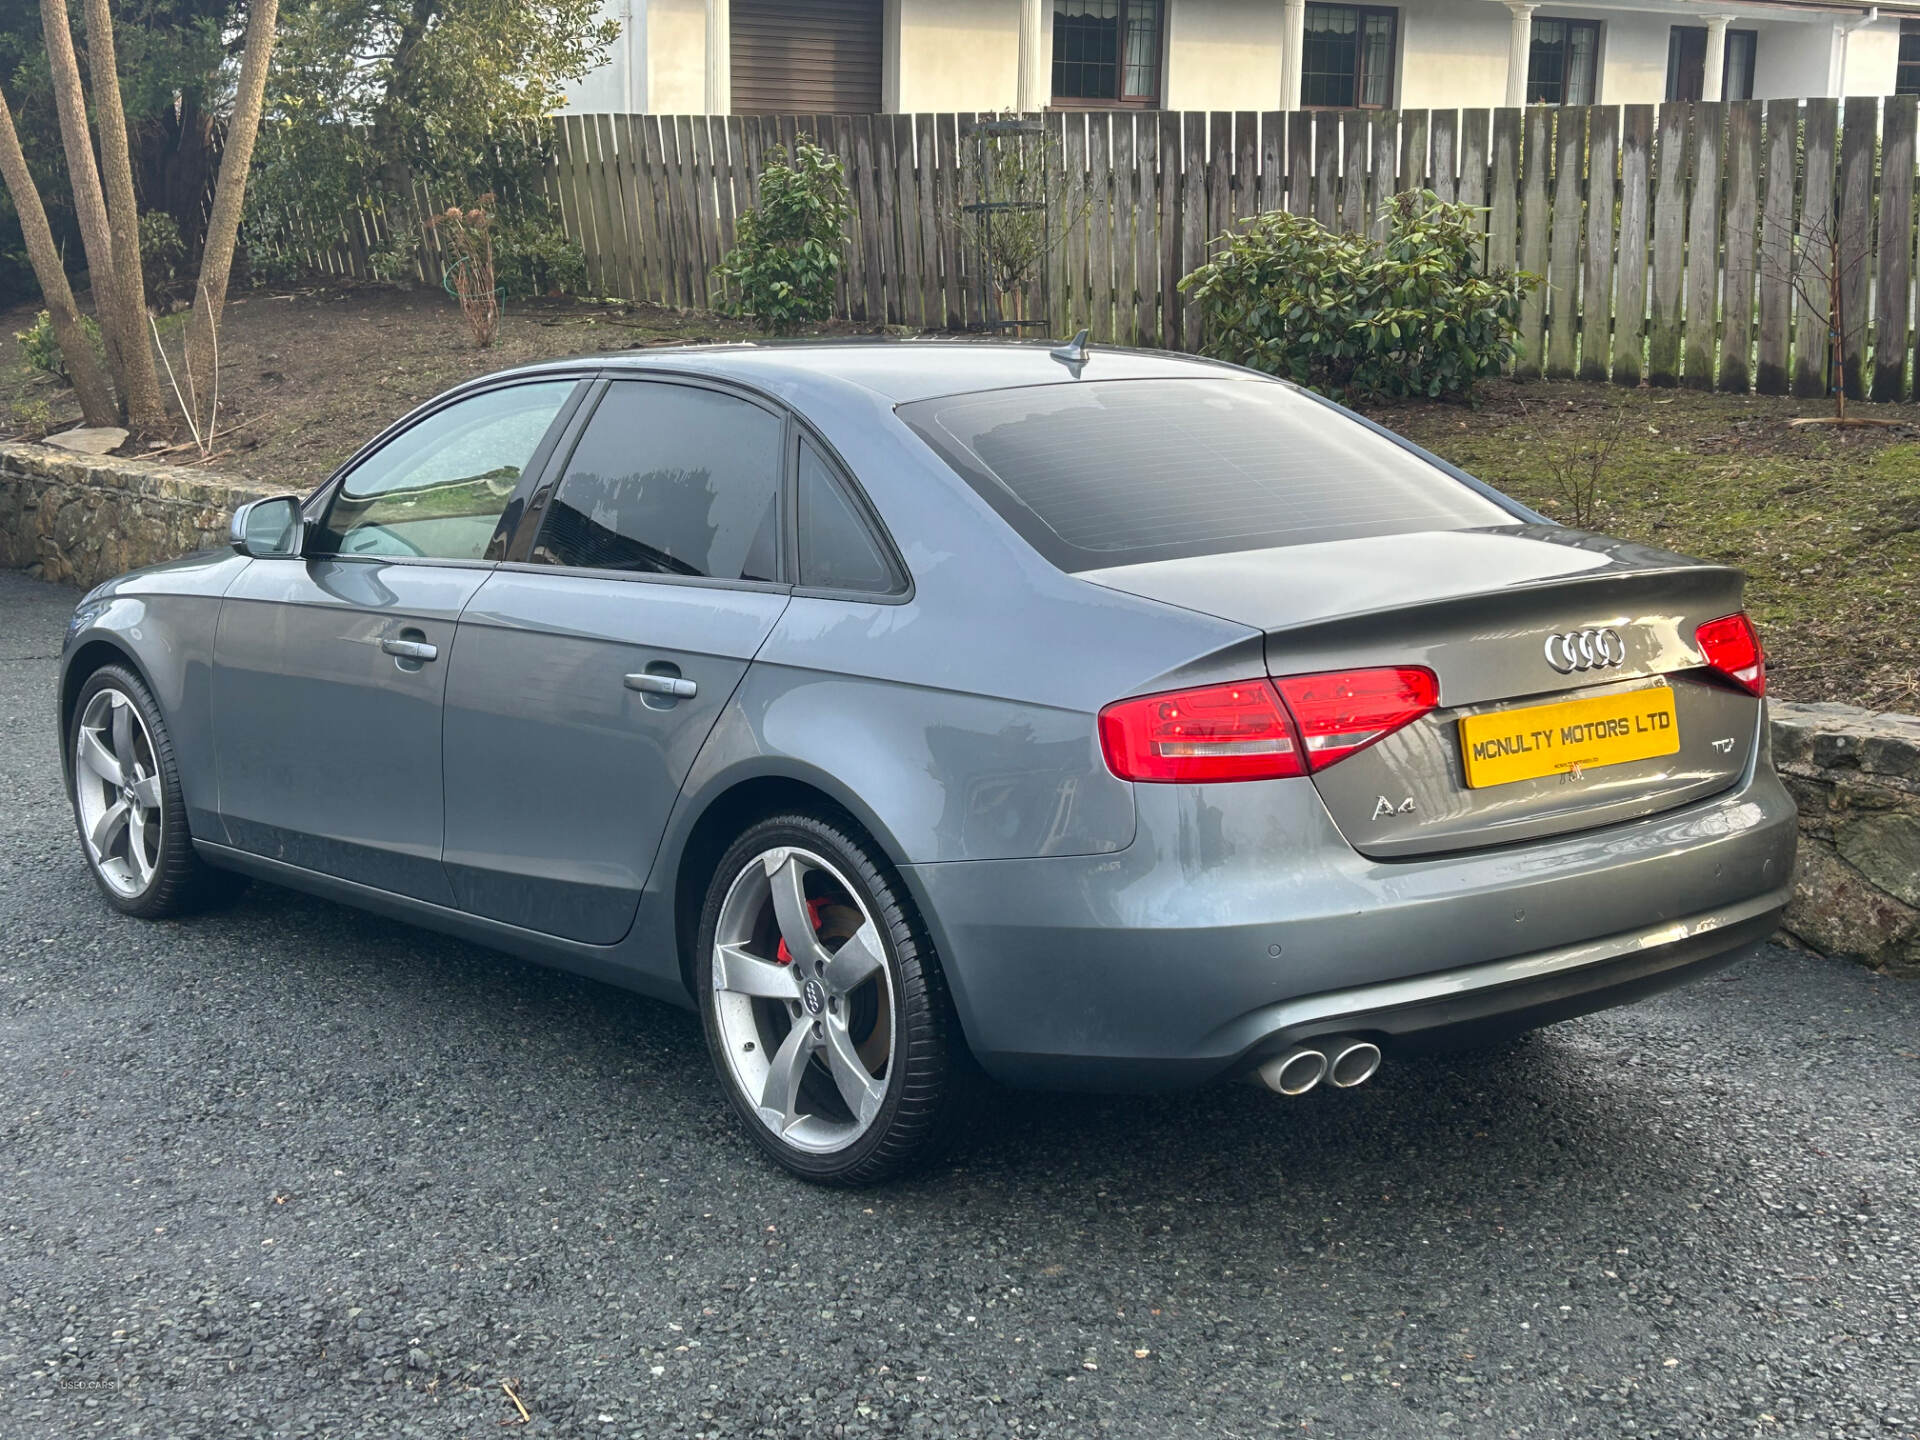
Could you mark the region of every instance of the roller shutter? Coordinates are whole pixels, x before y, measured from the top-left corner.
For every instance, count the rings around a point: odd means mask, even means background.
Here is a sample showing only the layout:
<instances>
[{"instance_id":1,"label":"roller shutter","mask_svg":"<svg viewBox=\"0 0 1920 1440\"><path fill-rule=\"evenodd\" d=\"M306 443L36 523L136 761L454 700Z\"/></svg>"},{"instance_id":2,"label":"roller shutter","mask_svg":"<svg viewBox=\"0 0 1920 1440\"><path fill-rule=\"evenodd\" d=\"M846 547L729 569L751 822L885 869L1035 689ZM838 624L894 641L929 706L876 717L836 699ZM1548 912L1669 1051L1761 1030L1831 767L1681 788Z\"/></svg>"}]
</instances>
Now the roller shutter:
<instances>
[{"instance_id":1,"label":"roller shutter","mask_svg":"<svg viewBox=\"0 0 1920 1440\"><path fill-rule=\"evenodd\" d=\"M731 0L731 102L734 113L875 113L881 109L883 0Z\"/></svg>"}]
</instances>

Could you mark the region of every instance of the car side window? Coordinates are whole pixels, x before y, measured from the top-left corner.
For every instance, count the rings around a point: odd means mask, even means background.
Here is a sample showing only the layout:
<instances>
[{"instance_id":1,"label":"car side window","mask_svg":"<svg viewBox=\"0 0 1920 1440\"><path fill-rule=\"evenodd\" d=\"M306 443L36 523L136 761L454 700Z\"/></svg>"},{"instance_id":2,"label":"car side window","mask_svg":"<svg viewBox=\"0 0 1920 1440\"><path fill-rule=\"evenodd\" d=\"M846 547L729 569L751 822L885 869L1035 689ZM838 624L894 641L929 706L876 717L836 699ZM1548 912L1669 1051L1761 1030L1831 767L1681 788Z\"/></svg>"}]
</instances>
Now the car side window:
<instances>
[{"instance_id":1,"label":"car side window","mask_svg":"<svg viewBox=\"0 0 1920 1440\"><path fill-rule=\"evenodd\" d=\"M576 383L570 379L523 384L489 390L446 406L405 430L343 477L308 548L310 553L482 560L511 494Z\"/></svg>"},{"instance_id":2,"label":"car side window","mask_svg":"<svg viewBox=\"0 0 1920 1440\"><path fill-rule=\"evenodd\" d=\"M838 480L810 441L801 440L798 475L798 532L801 584L810 587L885 594L897 588L893 571L871 530Z\"/></svg>"},{"instance_id":3,"label":"car side window","mask_svg":"<svg viewBox=\"0 0 1920 1440\"><path fill-rule=\"evenodd\" d=\"M672 575L767 581L777 579L783 420L757 404L715 390L658 381L615 381L587 424L550 502L530 558L538 563Z\"/></svg>"}]
</instances>

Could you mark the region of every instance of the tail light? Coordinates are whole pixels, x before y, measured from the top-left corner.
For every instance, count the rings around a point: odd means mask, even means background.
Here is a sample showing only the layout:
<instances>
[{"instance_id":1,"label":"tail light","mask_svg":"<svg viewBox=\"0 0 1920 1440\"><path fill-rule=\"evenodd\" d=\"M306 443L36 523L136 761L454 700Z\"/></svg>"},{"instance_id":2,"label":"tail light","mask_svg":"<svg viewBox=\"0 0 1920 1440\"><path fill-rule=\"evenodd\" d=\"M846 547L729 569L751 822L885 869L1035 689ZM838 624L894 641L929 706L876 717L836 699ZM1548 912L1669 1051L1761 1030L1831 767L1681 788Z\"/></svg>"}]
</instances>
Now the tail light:
<instances>
[{"instance_id":1,"label":"tail light","mask_svg":"<svg viewBox=\"0 0 1920 1440\"><path fill-rule=\"evenodd\" d=\"M1710 668L1756 696L1764 696L1766 688L1765 658L1756 630L1745 613L1738 613L1705 622L1697 628L1695 638Z\"/></svg>"},{"instance_id":2,"label":"tail light","mask_svg":"<svg viewBox=\"0 0 1920 1440\"><path fill-rule=\"evenodd\" d=\"M1099 713L1099 734L1108 765L1121 779L1154 782L1207 782L1292 777L1306 773L1295 731L1270 681L1260 680L1135 698L1110 705Z\"/></svg>"},{"instance_id":3,"label":"tail light","mask_svg":"<svg viewBox=\"0 0 1920 1440\"><path fill-rule=\"evenodd\" d=\"M1135 698L1115 703L1099 712L1099 734L1108 766L1123 780L1167 783L1199 783L1296 777L1331 765L1429 712L1437 703L1437 682L1431 671L1412 667L1395 667L1236 683Z\"/></svg>"},{"instance_id":4,"label":"tail light","mask_svg":"<svg viewBox=\"0 0 1920 1440\"><path fill-rule=\"evenodd\" d=\"M1328 673L1280 679L1275 683L1299 728L1310 770L1321 770L1372 744L1433 710L1437 703L1437 679L1431 671L1415 667L1392 667Z\"/></svg>"}]
</instances>

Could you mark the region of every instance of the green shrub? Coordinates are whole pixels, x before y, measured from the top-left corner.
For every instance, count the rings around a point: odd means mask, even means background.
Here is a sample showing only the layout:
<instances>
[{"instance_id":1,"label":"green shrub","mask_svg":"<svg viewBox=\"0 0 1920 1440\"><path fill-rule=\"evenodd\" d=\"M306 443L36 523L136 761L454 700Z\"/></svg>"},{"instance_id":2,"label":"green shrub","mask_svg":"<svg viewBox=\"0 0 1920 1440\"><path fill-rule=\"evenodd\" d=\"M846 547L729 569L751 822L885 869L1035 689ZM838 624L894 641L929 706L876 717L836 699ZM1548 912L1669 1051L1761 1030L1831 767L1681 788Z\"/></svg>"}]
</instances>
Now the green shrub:
<instances>
[{"instance_id":1,"label":"green shrub","mask_svg":"<svg viewBox=\"0 0 1920 1440\"><path fill-rule=\"evenodd\" d=\"M15 397L8 402L8 427L16 438L36 440L44 437L52 428L54 422L50 403L44 398Z\"/></svg>"},{"instance_id":2,"label":"green shrub","mask_svg":"<svg viewBox=\"0 0 1920 1440\"><path fill-rule=\"evenodd\" d=\"M1469 394L1478 379L1500 372L1514 356L1520 305L1539 279L1524 272L1483 271L1479 262L1480 230L1474 208L1441 201L1429 190L1393 196L1384 241L1332 232L1311 219L1278 212L1260 216L1214 243L1213 258L1180 281L1180 288L1203 316L1203 353L1295 380L1331 396L1437 396Z\"/></svg>"},{"instance_id":3,"label":"green shrub","mask_svg":"<svg viewBox=\"0 0 1920 1440\"><path fill-rule=\"evenodd\" d=\"M846 183L839 158L803 140L789 158L783 146L770 148L759 181L759 205L741 215L737 225L737 245L713 271L725 290L724 304L730 312L751 317L767 329L781 334L830 316L843 243L842 228L850 212Z\"/></svg>"},{"instance_id":4,"label":"green shrub","mask_svg":"<svg viewBox=\"0 0 1920 1440\"><path fill-rule=\"evenodd\" d=\"M417 257L421 241L420 231L411 224L404 223L390 230L384 240L369 250L367 262L369 271L374 279L384 283L408 286L418 277Z\"/></svg>"},{"instance_id":5,"label":"green shrub","mask_svg":"<svg viewBox=\"0 0 1920 1440\"><path fill-rule=\"evenodd\" d=\"M68 375L67 366L53 329L49 312L42 309L29 329L15 333L15 339L20 343L23 358L31 370L66 379ZM81 316L83 330L104 367L104 343L98 325L91 317Z\"/></svg>"},{"instance_id":6,"label":"green shrub","mask_svg":"<svg viewBox=\"0 0 1920 1440\"><path fill-rule=\"evenodd\" d=\"M581 247L549 216L520 213L503 218L494 235L496 282L509 298L532 298L556 294L582 294L587 288L586 261Z\"/></svg>"},{"instance_id":7,"label":"green shrub","mask_svg":"<svg viewBox=\"0 0 1920 1440\"><path fill-rule=\"evenodd\" d=\"M289 244L262 243L257 241L248 246L244 256L246 283L258 286L292 287L311 276L311 268L304 254Z\"/></svg>"},{"instance_id":8,"label":"green shrub","mask_svg":"<svg viewBox=\"0 0 1920 1440\"><path fill-rule=\"evenodd\" d=\"M65 376L65 364L52 328L50 312L42 309L28 330L15 332L15 339L20 345L23 358L31 370L59 376Z\"/></svg>"}]
</instances>

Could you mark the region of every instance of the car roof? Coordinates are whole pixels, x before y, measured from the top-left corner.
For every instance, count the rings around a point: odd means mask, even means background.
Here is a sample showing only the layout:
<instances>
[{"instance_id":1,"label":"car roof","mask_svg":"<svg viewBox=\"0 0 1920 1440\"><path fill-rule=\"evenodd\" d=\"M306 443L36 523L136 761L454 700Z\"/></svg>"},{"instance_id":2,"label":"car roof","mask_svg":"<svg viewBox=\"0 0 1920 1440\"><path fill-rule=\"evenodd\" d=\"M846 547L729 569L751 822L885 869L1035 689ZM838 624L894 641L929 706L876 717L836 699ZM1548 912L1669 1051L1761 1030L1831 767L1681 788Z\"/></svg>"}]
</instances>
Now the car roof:
<instances>
[{"instance_id":1,"label":"car roof","mask_svg":"<svg viewBox=\"0 0 1920 1440\"><path fill-rule=\"evenodd\" d=\"M1085 364L1075 365L1050 355L1053 341L911 340L865 339L848 341L751 342L661 347L586 356L518 368L509 374L528 375L595 364L612 370L688 372L726 379L770 391L812 390L823 382L860 388L895 404L971 392L1088 380L1239 376L1254 379L1247 372L1204 359L1164 352L1090 346Z\"/></svg>"}]
</instances>

